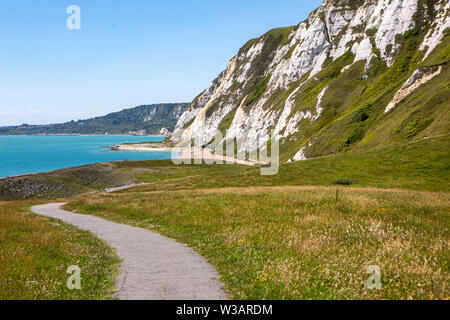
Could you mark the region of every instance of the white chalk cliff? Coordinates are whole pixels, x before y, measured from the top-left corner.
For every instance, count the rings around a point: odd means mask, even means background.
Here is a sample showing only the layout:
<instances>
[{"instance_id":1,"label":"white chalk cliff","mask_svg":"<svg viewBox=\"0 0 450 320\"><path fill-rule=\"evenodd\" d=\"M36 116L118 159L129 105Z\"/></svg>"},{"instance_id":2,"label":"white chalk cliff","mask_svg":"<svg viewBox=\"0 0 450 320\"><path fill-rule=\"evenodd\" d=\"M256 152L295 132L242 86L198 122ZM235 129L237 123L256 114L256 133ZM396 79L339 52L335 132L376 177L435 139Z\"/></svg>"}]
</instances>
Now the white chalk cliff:
<instances>
[{"instance_id":1,"label":"white chalk cliff","mask_svg":"<svg viewBox=\"0 0 450 320\"><path fill-rule=\"evenodd\" d=\"M322 5L297 26L272 30L261 37L248 42L228 64L225 71L200 95L191 103L179 119L172 139L177 142L194 136L198 145L208 144L214 137L218 130L222 130L226 140L237 138L243 140L241 151L251 151L275 137L281 139L282 144L289 145L290 160L307 160L308 150L314 148L315 143L324 143L324 130L365 104L366 99L371 106L382 100L382 94L375 100L373 92L380 87L378 80L391 68L397 68L414 39L417 43L415 50L421 56L399 72L397 80L387 84L385 95L389 95L389 100L379 107L380 113L372 112L371 117L381 117L390 101L399 90L412 75L440 44L448 38L450 23L450 6L448 0L425 1L416 0L325 0ZM349 89L348 96L359 94L353 101L345 95L342 99L344 108L329 101L336 94L337 81L347 73L350 75L360 73L354 80L347 77L347 81L362 81ZM328 139L327 144L337 146L324 148L315 154L330 153L353 143L351 133L345 132L349 138L341 143L339 134ZM316 125L325 116L331 119ZM409 89L417 89L417 85L409 85Z\"/></svg>"}]
</instances>

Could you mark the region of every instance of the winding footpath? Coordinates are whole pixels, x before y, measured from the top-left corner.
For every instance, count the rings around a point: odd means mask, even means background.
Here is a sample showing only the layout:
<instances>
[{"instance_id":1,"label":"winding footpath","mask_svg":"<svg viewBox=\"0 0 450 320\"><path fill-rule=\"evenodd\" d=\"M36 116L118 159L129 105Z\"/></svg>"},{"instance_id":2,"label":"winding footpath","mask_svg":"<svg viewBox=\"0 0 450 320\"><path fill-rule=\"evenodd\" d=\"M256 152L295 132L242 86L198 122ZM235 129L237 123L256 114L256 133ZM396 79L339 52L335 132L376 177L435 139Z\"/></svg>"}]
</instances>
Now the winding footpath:
<instances>
[{"instance_id":1,"label":"winding footpath","mask_svg":"<svg viewBox=\"0 0 450 320\"><path fill-rule=\"evenodd\" d=\"M121 271L117 281L117 293L112 297L124 300L221 300L228 298L222 289L223 285L219 281L219 276L214 268L201 256L185 245L151 231L126 225L116 223L92 216L77 214L59 209L64 204L54 203L32 207L32 211L38 215L58 219L84 230L90 231L116 250L117 254L123 261Z\"/></svg>"}]
</instances>

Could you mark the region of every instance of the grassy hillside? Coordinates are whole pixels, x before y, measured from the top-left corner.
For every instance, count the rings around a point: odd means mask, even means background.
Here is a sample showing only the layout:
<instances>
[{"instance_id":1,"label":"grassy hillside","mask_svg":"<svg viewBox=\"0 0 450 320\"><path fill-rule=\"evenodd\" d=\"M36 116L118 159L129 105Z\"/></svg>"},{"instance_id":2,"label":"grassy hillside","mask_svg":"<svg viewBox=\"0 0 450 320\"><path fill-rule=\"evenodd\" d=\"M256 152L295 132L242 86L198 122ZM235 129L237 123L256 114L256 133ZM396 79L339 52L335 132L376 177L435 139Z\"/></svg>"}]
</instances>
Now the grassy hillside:
<instances>
[{"instance_id":1,"label":"grassy hillside","mask_svg":"<svg viewBox=\"0 0 450 320\"><path fill-rule=\"evenodd\" d=\"M274 176L260 176L260 167L251 167L235 165L174 165L171 160L153 161L131 161L90 165L51 172L10 178L0 179L0 199L6 200L45 199L54 199L101 191L106 188L138 182L147 184L138 190L151 192L165 190L194 189L255 186L289 186L318 185L329 186L343 184L347 185L448 192L450 188L450 140L448 135L437 138L417 140L409 143L399 143L386 147L380 147L368 150L359 150L310 160L281 165L279 173Z\"/></svg>"},{"instance_id":2,"label":"grassy hillside","mask_svg":"<svg viewBox=\"0 0 450 320\"><path fill-rule=\"evenodd\" d=\"M431 139L418 140L408 143L399 143L386 147L355 151L314 159L281 165L279 173L273 176L261 176L259 167L246 167L225 165L221 166L175 166L169 161L128 162L116 165L126 168L137 168L144 167L161 171L155 174L138 173L137 177L140 182L151 182L138 188L139 191L179 190L229 187L270 186L288 186L319 185L330 186L340 184L350 184L354 186L366 186L382 188L392 188L450 192L450 135Z\"/></svg>"},{"instance_id":3,"label":"grassy hillside","mask_svg":"<svg viewBox=\"0 0 450 320\"><path fill-rule=\"evenodd\" d=\"M384 146L397 142L407 142L418 138L438 136L448 133L450 122L449 105L450 91L448 85L450 80L449 55L450 38L448 38L435 50L434 54L422 62L423 54L415 50L423 36L423 32L409 32L402 40L402 47L393 65L387 69L381 65L372 66L373 74L365 79L364 61L360 61L344 72L333 73L333 71L346 66L345 57L332 62L317 76L317 80L311 80L306 84L304 92L298 96L298 102L302 109L310 98L315 104L317 93L322 87L329 86L321 102L325 114L315 123L303 123L304 130L299 131L295 136L297 141L303 141L302 145L308 158L326 155L354 149L368 149L373 147ZM442 66L441 73L421 86L399 102L392 111L385 113L385 109L395 94L415 71L426 66ZM291 136L282 141L283 159L289 159L298 148L294 148Z\"/></svg>"},{"instance_id":4,"label":"grassy hillside","mask_svg":"<svg viewBox=\"0 0 450 320\"><path fill-rule=\"evenodd\" d=\"M26 135L49 134L103 134L107 132L109 134L127 134L130 132L134 132L145 129L147 134L159 134L161 129L165 127L172 131L178 119L188 104L182 103L177 104L162 104L146 105L120 111L103 116L85 120L73 121L61 124L42 125L36 126L26 124L16 127L0 127L0 135Z\"/></svg>"},{"instance_id":5,"label":"grassy hillside","mask_svg":"<svg viewBox=\"0 0 450 320\"><path fill-rule=\"evenodd\" d=\"M115 284L115 277L118 271L119 261L114 252L104 243L90 233L57 221L33 215L28 212L32 202L0 202L0 300L38 300L109 299ZM70 275L66 273L68 266L76 265L80 267L82 279L82 290L69 290L66 285L67 279Z\"/></svg>"}]
</instances>

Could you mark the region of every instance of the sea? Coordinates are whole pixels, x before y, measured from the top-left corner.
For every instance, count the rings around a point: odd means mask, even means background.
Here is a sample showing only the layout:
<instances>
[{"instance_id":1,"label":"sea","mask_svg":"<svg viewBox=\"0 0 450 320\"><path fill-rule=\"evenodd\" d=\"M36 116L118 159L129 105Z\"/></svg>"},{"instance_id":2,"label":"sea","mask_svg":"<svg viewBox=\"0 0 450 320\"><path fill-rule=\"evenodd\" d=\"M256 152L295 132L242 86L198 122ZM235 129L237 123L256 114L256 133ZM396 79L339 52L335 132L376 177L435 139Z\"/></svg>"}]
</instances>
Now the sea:
<instances>
[{"instance_id":1,"label":"sea","mask_svg":"<svg viewBox=\"0 0 450 320\"><path fill-rule=\"evenodd\" d=\"M172 154L165 152L142 152L112 151L108 146L126 143L159 142L163 140L163 137L146 136L0 136L0 178L33 173L45 172L77 166L85 165L99 162L145 160L155 160L170 159Z\"/></svg>"}]
</instances>

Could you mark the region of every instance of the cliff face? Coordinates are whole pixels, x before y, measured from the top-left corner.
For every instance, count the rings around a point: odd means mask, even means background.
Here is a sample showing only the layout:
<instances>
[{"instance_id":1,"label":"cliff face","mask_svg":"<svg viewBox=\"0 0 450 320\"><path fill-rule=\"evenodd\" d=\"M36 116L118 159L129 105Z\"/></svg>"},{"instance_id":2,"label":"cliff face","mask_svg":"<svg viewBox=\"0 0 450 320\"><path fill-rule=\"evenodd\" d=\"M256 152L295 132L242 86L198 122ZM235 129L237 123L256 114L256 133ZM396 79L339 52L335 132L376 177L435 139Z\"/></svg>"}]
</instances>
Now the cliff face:
<instances>
[{"instance_id":1,"label":"cliff face","mask_svg":"<svg viewBox=\"0 0 450 320\"><path fill-rule=\"evenodd\" d=\"M190 104L178 120L173 141L181 141L194 137L198 145L208 144L219 129L228 141L235 138L242 140L241 151L249 152L274 137L280 140L283 160L303 160L310 157L419 137L448 133L449 115L448 64L449 56L450 2L442 0L326 0L305 21L296 26L271 30L260 38L249 41L228 64L226 70L201 94ZM440 66L440 73L423 81L385 113L387 106L409 79L419 68Z\"/></svg>"}]
</instances>

